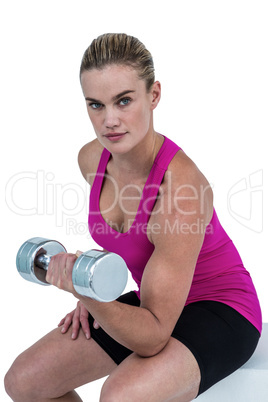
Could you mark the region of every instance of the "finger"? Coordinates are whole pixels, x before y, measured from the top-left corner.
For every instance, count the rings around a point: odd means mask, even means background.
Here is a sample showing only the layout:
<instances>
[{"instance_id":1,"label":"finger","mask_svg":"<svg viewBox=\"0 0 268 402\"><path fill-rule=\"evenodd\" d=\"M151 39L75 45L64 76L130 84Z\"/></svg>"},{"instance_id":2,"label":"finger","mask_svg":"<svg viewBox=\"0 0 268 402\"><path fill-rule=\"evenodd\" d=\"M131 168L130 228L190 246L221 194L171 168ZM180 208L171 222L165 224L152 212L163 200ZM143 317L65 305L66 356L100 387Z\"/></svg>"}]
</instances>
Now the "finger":
<instances>
[{"instance_id":1,"label":"finger","mask_svg":"<svg viewBox=\"0 0 268 402\"><path fill-rule=\"evenodd\" d=\"M99 323L95 320L94 321L93 325L94 329L99 329L100 327Z\"/></svg>"},{"instance_id":2,"label":"finger","mask_svg":"<svg viewBox=\"0 0 268 402\"><path fill-rule=\"evenodd\" d=\"M80 318L80 320L81 326L86 338L89 339L90 339L91 336L89 323L88 318L89 314L87 310L85 309L81 309Z\"/></svg>"},{"instance_id":3,"label":"finger","mask_svg":"<svg viewBox=\"0 0 268 402\"><path fill-rule=\"evenodd\" d=\"M62 319L58 325L58 327L59 327L64 324L68 316L70 316L71 315L72 317L75 311L74 309L71 313L69 313L63 318Z\"/></svg>"},{"instance_id":4,"label":"finger","mask_svg":"<svg viewBox=\"0 0 268 402\"><path fill-rule=\"evenodd\" d=\"M77 257L81 257L79 256L83 254L83 252L79 250L77 250L75 254L76 256Z\"/></svg>"},{"instance_id":5,"label":"finger","mask_svg":"<svg viewBox=\"0 0 268 402\"><path fill-rule=\"evenodd\" d=\"M70 292L74 291L72 279L72 274L73 266L77 258L74 254L66 253L60 253L52 257L48 268L47 279L49 283L63 290Z\"/></svg>"},{"instance_id":6,"label":"finger","mask_svg":"<svg viewBox=\"0 0 268 402\"><path fill-rule=\"evenodd\" d=\"M75 262L77 259L75 255L73 254L69 254L66 258L65 265L63 269L61 277L63 289L72 293L75 291L74 286L73 288L72 273Z\"/></svg>"},{"instance_id":7,"label":"finger","mask_svg":"<svg viewBox=\"0 0 268 402\"><path fill-rule=\"evenodd\" d=\"M58 288L61 289L65 289L64 282L65 284L66 274L67 264L68 258L68 254L66 253L62 254L59 254L55 256L58 265L57 276L56 278L55 276L56 283L55 283Z\"/></svg>"},{"instance_id":8,"label":"finger","mask_svg":"<svg viewBox=\"0 0 268 402\"><path fill-rule=\"evenodd\" d=\"M74 340L77 339L80 327L80 306L78 305L74 313L73 319L72 332L71 338Z\"/></svg>"},{"instance_id":9,"label":"finger","mask_svg":"<svg viewBox=\"0 0 268 402\"><path fill-rule=\"evenodd\" d=\"M52 256L49 264L46 276L46 281L52 285L57 286L59 271L59 267L60 257L61 253L53 256Z\"/></svg>"},{"instance_id":10,"label":"finger","mask_svg":"<svg viewBox=\"0 0 268 402\"><path fill-rule=\"evenodd\" d=\"M60 322L58 325L58 327L59 327L64 324L64 323L66 319L66 315Z\"/></svg>"},{"instance_id":11,"label":"finger","mask_svg":"<svg viewBox=\"0 0 268 402\"><path fill-rule=\"evenodd\" d=\"M66 315L68 316L66 316L62 325L63 325L61 331L62 333L66 333L71 325L73 318L73 312L68 314Z\"/></svg>"},{"instance_id":12,"label":"finger","mask_svg":"<svg viewBox=\"0 0 268 402\"><path fill-rule=\"evenodd\" d=\"M52 284L53 268L53 260L51 259L49 263L48 268L46 274L46 278L45 278L48 283L51 284Z\"/></svg>"}]
</instances>

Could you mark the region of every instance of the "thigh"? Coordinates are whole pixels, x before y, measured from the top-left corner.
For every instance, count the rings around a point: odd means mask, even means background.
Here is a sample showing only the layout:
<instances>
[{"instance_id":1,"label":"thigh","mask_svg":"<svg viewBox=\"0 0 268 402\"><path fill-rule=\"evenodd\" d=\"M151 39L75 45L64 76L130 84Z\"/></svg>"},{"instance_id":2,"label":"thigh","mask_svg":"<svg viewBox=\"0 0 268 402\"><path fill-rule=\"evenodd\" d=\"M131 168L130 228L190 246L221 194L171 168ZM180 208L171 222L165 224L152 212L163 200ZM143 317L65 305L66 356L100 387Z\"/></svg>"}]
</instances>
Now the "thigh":
<instances>
[{"instance_id":1,"label":"thigh","mask_svg":"<svg viewBox=\"0 0 268 402\"><path fill-rule=\"evenodd\" d=\"M133 352L116 341L105 332L102 328L94 329L93 324L94 318L89 314L89 321L91 332L92 337L113 360L117 365L119 364ZM140 301L134 291L125 294L121 296L116 300L122 303L138 307L140 305Z\"/></svg>"},{"instance_id":2,"label":"thigh","mask_svg":"<svg viewBox=\"0 0 268 402\"><path fill-rule=\"evenodd\" d=\"M123 393L127 400L142 400L155 401L175 398L175 400L188 400L189 395L193 399L197 394L201 394L217 382L229 375L243 365L252 355L258 343L260 335L257 329L246 319L234 309L225 304L212 301L201 301L203 302L192 303L185 307L175 327L170 341L165 349L156 356L145 359L133 354L126 358L107 380L103 389L103 395Z\"/></svg>"},{"instance_id":3,"label":"thigh","mask_svg":"<svg viewBox=\"0 0 268 402\"><path fill-rule=\"evenodd\" d=\"M199 392L201 394L213 385L238 369L251 357L259 341L260 335L257 329L244 317L234 309L227 305L219 302L209 301L202 301L188 304L184 309L173 331L172 336L186 345L191 350L199 365L201 373L201 382Z\"/></svg>"},{"instance_id":4,"label":"thigh","mask_svg":"<svg viewBox=\"0 0 268 402\"><path fill-rule=\"evenodd\" d=\"M71 327L67 334L62 334L59 327L42 338L18 357L11 368L14 383L26 391L31 389L31 393L36 392L39 398L56 398L82 385L110 374L116 366L114 362L98 344L92 339L87 340L81 330L77 339L73 341L70 336Z\"/></svg>"},{"instance_id":5,"label":"thigh","mask_svg":"<svg viewBox=\"0 0 268 402\"><path fill-rule=\"evenodd\" d=\"M200 372L198 364L194 356L186 346L174 338L170 338L169 342L161 352L154 356L143 358L134 353L124 360L111 374L104 384L101 395L101 401L145 401L162 402L168 400L185 401L189 401L195 398L198 392L200 381Z\"/></svg>"}]
</instances>

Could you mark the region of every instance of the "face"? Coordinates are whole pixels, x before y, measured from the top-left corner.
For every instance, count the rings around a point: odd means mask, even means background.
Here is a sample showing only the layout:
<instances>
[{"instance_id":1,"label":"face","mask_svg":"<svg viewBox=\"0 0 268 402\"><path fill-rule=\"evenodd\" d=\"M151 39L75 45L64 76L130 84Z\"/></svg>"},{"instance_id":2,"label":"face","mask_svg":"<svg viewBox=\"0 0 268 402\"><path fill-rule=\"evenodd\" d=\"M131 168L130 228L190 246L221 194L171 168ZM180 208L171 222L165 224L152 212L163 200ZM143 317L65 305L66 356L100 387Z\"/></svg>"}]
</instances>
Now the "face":
<instances>
[{"instance_id":1,"label":"face","mask_svg":"<svg viewBox=\"0 0 268 402\"><path fill-rule=\"evenodd\" d=\"M81 82L82 88L87 104L88 113L96 134L101 144L111 152L118 153L122 153L127 152L140 143L153 132L153 125L152 112L157 105L160 99L161 90L159 82L155 82L149 93L146 89L146 84L144 80L139 79L136 69L126 66L111 65L101 70L94 69L90 71L84 71L81 76Z\"/></svg>"}]
</instances>

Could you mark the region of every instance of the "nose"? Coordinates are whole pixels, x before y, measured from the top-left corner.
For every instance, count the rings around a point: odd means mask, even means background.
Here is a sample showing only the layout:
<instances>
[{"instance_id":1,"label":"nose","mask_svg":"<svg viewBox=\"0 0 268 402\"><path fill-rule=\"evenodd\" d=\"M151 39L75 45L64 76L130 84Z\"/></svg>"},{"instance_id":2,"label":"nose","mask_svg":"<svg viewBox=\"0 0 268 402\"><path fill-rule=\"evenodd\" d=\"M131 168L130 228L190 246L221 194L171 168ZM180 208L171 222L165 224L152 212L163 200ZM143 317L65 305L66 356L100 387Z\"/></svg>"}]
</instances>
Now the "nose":
<instances>
[{"instance_id":1,"label":"nose","mask_svg":"<svg viewBox=\"0 0 268 402\"><path fill-rule=\"evenodd\" d=\"M104 123L107 128L111 128L118 127L120 124L120 120L116 110L113 108L112 107L110 108L107 107L104 119Z\"/></svg>"}]
</instances>

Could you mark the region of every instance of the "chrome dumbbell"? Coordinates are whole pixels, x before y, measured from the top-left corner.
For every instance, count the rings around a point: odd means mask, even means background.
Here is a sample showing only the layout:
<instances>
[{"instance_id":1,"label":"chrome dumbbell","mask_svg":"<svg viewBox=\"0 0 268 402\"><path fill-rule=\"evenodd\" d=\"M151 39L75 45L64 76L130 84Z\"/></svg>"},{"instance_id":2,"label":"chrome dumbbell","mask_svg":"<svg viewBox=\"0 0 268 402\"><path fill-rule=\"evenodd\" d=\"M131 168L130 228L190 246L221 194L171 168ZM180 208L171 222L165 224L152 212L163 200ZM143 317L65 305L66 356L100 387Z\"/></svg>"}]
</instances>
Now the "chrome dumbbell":
<instances>
[{"instance_id":1,"label":"chrome dumbbell","mask_svg":"<svg viewBox=\"0 0 268 402\"><path fill-rule=\"evenodd\" d=\"M123 259L118 255L114 253L95 250L89 250L78 257L73 267L72 276L73 286L77 293L94 299L103 302L107 302L112 301L119 297L124 290L128 279L128 272L127 267ZM57 241L39 237L34 237L22 244L17 254L16 261L17 270L23 278L29 281L43 285L49 285L46 280L46 273L51 257L61 252L66 252L65 247Z\"/></svg>"}]
</instances>

